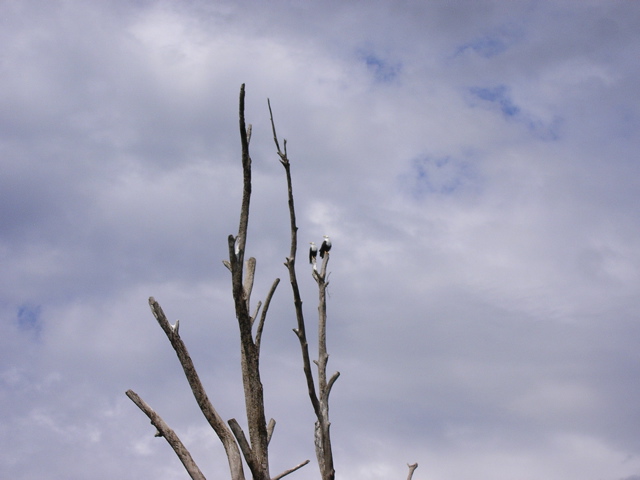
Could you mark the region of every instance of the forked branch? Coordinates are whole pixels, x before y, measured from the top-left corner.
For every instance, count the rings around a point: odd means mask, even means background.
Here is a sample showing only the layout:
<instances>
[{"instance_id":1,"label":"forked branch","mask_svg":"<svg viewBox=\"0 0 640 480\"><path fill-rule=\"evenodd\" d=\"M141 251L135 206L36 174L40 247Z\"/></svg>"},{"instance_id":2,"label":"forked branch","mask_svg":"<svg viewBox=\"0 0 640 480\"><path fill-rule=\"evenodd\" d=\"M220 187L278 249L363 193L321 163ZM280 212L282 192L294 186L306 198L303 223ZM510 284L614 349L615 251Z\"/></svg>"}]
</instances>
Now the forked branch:
<instances>
[{"instance_id":1,"label":"forked branch","mask_svg":"<svg viewBox=\"0 0 640 480\"><path fill-rule=\"evenodd\" d=\"M227 456L231 473L231 479L236 480L244 480L244 475L240 451L232 433L211 403L205 391L195 367L184 343L180 337L177 329L171 325L159 304L154 298L150 296L149 303L152 311L160 326L167 336L178 357L195 399L208 422L221 440Z\"/></svg>"}]
</instances>

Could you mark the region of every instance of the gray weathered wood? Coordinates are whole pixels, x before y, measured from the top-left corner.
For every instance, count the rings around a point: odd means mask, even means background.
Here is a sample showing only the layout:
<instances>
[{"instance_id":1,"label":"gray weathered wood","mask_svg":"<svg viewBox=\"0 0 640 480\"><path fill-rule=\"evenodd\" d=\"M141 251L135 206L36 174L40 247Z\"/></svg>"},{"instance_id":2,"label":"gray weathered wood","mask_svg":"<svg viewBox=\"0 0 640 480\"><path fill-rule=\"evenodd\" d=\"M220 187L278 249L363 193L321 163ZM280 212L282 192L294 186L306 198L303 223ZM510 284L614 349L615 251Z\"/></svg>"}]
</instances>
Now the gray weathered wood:
<instances>
[{"instance_id":1,"label":"gray weathered wood","mask_svg":"<svg viewBox=\"0 0 640 480\"><path fill-rule=\"evenodd\" d=\"M413 474L416 469L417 469L418 465L418 463L413 463L415 464L408 464L409 470L407 480L412 480Z\"/></svg>"},{"instance_id":2,"label":"gray weathered wood","mask_svg":"<svg viewBox=\"0 0 640 480\"><path fill-rule=\"evenodd\" d=\"M241 455L232 432L213 406L209 399L186 347L179 335L171 326L158 302L151 296L148 301L152 311L160 326L165 333L176 353L197 403L208 422L216 433L221 441L228 459L232 480L244 480L244 475Z\"/></svg>"},{"instance_id":3,"label":"gray weathered wood","mask_svg":"<svg viewBox=\"0 0 640 480\"><path fill-rule=\"evenodd\" d=\"M147 416L150 420L151 424L155 426L158 432L155 436L162 436L172 448L184 466L190 476L194 480L207 480L193 459L191 455L178 436L150 406L131 389L125 393Z\"/></svg>"}]
</instances>

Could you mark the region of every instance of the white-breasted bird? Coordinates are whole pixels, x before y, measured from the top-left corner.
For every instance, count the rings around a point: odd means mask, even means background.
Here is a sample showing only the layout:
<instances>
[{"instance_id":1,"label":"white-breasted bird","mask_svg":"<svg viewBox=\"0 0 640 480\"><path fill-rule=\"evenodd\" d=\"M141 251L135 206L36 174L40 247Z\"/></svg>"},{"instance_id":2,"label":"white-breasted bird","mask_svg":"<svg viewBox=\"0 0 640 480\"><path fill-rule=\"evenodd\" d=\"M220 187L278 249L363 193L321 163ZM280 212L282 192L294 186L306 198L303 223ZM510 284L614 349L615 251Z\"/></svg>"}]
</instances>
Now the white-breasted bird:
<instances>
[{"instance_id":1,"label":"white-breasted bird","mask_svg":"<svg viewBox=\"0 0 640 480\"><path fill-rule=\"evenodd\" d=\"M314 265L315 267L317 254L318 250L317 247L314 242L310 242L309 259L309 263Z\"/></svg>"},{"instance_id":2,"label":"white-breasted bird","mask_svg":"<svg viewBox=\"0 0 640 480\"><path fill-rule=\"evenodd\" d=\"M319 253L321 258L324 258L324 254L330 251L332 245L329 236L325 235L323 237L323 242L320 248Z\"/></svg>"}]
</instances>

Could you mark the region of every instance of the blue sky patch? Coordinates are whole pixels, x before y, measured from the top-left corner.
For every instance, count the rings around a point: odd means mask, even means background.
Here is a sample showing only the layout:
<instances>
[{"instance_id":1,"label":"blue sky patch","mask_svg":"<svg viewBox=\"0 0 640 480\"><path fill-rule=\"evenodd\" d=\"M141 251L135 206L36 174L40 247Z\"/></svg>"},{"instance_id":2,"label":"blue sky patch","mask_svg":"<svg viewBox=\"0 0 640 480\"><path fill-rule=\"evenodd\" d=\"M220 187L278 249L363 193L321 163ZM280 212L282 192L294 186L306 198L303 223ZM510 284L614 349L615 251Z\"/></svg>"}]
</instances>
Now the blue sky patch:
<instances>
[{"instance_id":1,"label":"blue sky patch","mask_svg":"<svg viewBox=\"0 0 640 480\"><path fill-rule=\"evenodd\" d=\"M501 112L504 117L510 120L514 120L520 124L525 126L534 136L544 140L557 140L560 136L560 130L563 123L561 118L557 117L545 121L528 112L517 104L512 100L509 87L504 84L487 87L469 87L468 90L472 97L472 106L484 105L490 108Z\"/></svg>"},{"instance_id":2,"label":"blue sky patch","mask_svg":"<svg viewBox=\"0 0 640 480\"><path fill-rule=\"evenodd\" d=\"M368 69L374 76L375 80L379 82L389 82L395 79L399 74L401 70L401 63L391 63L384 60L380 57L372 53L367 53L362 55L362 58Z\"/></svg>"},{"instance_id":3,"label":"blue sky patch","mask_svg":"<svg viewBox=\"0 0 640 480\"><path fill-rule=\"evenodd\" d=\"M17 315L17 321L20 329L26 331L32 331L38 333L41 329L41 305L23 304L18 308Z\"/></svg>"},{"instance_id":4,"label":"blue sky patch","mask_svg":"<svg viewBox=\"0 0 640 480\"><path fill-rule=\"evenodd\" d=\"M456 49L453 56L456 57L461 55L474 54L483 58L488 59L501 55L523 39L522 27L513 22L493 28L484 35L480 35L465 42Z\"/></svg>"},{"instance_id":5,"label":"blue sky patch","mask_svg":"<svg viewBox=\"0 0 640 480\"><path fill-rule=\"evenodd\" d=\"M513 117L519 114L522 110L511 100L508 87L504 85L499 85L492 87L471 87L469 90L474 96L482 100L492 103L498 107L505 116Z\"/></svg>"},{"instance_id":6,"label":"blue sky patch","mask_svg":"<svg viewBox=\"0 0 640 480\"><path fill-rule=\"evenodd\" d=\"M402 182L407 185L413 196L420 197L429 194L449 195L454 193L464 186L471 178L471 167L468 162L463 161L450 156L437 157L427 156L415 158L411 163L410 170L407 174L402 176Z\"/></svg>"},{"instance_id":7,"label":"blue sky patch","mask_svg":"<svg viewBox=\"0 0 640 480\"><path fill-rule=\"evenodd\" d=\"M471 41L459 47L456 51L455 56L462 54L468 51L472 51L477 54L485 58L490 58L498 55L504 52L508 49L507 43L502 39L489 36L485 36Z\"/></svg>"}]
</instances>

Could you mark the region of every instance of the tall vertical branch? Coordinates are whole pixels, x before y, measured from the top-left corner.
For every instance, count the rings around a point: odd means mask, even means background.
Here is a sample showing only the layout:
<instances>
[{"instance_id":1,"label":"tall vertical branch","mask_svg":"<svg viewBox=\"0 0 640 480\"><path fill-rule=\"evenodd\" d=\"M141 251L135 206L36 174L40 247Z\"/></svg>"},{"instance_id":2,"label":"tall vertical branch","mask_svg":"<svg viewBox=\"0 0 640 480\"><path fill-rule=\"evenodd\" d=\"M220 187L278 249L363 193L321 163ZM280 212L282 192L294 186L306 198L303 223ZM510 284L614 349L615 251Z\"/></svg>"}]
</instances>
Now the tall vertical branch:
<instances>
[{"instance_id":1,"label":"tall vertical branch","mask_svg":"<svg viewBox=\"0 0 640 480\"><path fill-rule=\"evenodd\" d=\"M327 383L326 376L326 368L328 357L326 346L326 287L329 283L325 281L327 263L330 255L325 256L321 271L320 278L315 270L313 276L318 282L320 294L319 303L319 360L315 362L318 367L318 383L319 397L317 392L312 371L301 299L295 268L295 262L297 250L297 230L295 209L289 159L286 150L286 140L283 141L284 152L281 150L277 135L270 102L268 101L269 110L274 140L281 163L285 169L288 191L288 202L290 217L290 232L291 238L290 253L286 260L285 265L288 269L293 295L297 324L297 328L293 330L300 342L304 370L309 396L316 417L315 438L315 448L321 474L323 480L333 480L335 476L329 431L330 424L328 413L329 392L339 374L337 371ZM318 278L323 280L319 283Z\"/></svg>"},{"instance_id":2,"label":"tall vertical branch","mask_svg":"<svg viewBox=\"0 0 640 480\"><path fill-rule=\"evenodd\" d=\"M318 370L318 382L320 413L315 424L315 435L316 449L321 470L324 480L333 480L335 476L330 434L329 405L329 396L332 388L340 373L336 371L327 381L327 366L329 355L327 351L326 334L327 317L326 306L326 291L329 284L327 277L327 267L331 253L326 252L319 272L315 270L311 273L318 286L319 299L318 304L318 359L316 363Z\"/></svg>"},{"instance_id":3,"label":"tall vertical branch","mask_svg":"<svg viewBox=\"0 0 640 480\"><path fill-rule=\"evenodd\" d=\"M303 360L303 368L307 382L308 392L315 414L320 415L320 407L317 396L312 372L303 312L302 307L302 302L295 269L295 261L297 249L297 230L295 210L289 160L286 153L286 140L284 143L284 152L281 151L277 136L269 99L268 101L271 123L275 142L280 161L285 170L288 189L288 202L290 217L290 251L289 255L286 259L285 265L288 269L290 281L292 288L297 324L297 328L294 330L300 342Z\"/></svg>"},{"instance_id":4,"label":"tall vertical branch","mask_svg":"<svg viewBox=\"0 0 640 480\"><path fill-rule=\"evenodd\" d=\"M250 449L243 452L255 480L269 480L268 437L264 406L264 398L259 369L259 349L253 339L252 330L252 318L250 314L250 296L255 270L255 260L249 258L247 276L243 281L243 263L247 236L251 190L251 158L249 152L250 131L245 122L245 87L243 83L240 90L239 109L239 124L242 152L243 184L243 192L238 233L236 237L229 236L229 262L232 275L232 290L237 320L239 325L241 345L241 362L246 411L249 433Z\"/></svg>"}]
</instances>

